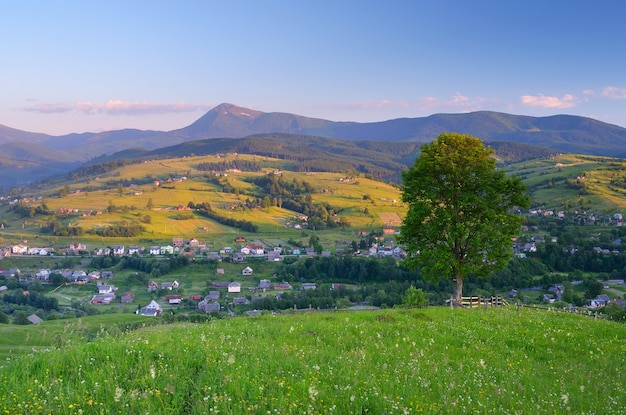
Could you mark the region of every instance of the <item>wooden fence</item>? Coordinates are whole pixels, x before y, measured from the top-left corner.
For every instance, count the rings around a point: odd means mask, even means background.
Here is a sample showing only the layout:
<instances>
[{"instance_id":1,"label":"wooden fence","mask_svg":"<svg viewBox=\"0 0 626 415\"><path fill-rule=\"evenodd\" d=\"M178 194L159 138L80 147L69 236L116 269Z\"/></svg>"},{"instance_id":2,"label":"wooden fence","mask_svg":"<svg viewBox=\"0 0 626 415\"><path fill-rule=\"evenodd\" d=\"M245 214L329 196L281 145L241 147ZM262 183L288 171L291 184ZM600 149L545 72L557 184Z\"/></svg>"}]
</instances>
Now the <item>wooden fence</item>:
<instances>
[{"instance_id":1,"label":"wooden fence","mask_svg":"<svg viewBox=\"0 0 626 415\"><path fill-rule=\"evenodd\" d=\"M466 297L461 297L461 302L460 307L471 308L486 307L484 308L493 307L508 306L509 304L503 297L497 296L486 297L474 296L470 296ZM451 306L457 305L459 304L455 304L450 300L448 300Z\"/></svg>"}]
</instances>

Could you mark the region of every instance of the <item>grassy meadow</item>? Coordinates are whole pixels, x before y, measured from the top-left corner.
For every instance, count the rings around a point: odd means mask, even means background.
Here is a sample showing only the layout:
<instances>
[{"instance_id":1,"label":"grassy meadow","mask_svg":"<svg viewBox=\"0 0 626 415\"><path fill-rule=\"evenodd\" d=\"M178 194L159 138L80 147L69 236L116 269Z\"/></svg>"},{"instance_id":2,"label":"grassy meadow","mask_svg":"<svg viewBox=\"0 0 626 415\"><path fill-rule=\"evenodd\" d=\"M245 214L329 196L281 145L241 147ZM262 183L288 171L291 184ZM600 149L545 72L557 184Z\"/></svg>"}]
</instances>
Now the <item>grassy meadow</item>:
<instances>
[{"instance_id":1,"label":"grassy meadow","mask_svg":"<svg viewBox=\"0 0 626 415\"><path fill-rule=\"evenodd\" d=\"M527 161L508 166L507 170L522 178L529 190L534 204L548 209L561 210L592 210L599 213L622 211L626 208L626 160L607 157L564 154L550 159Z\"/></svg>"},{"instance_id":2,"label":"grassy meadow","mask_svg":"<svg viewBox=\"0 0 626 415\"><path fill-rule=\"evenodd\" d=\"M453 310L445 308L298 314L217 320L202 324L178 324L148 327L115 336L106 335L87 343L73 339L61 348L33 352L22 358L6 362L0 369L0 412L7 414L105 414L128 413L173 414L466 414L622 414L626 404L626 326L565 313L510 307L497 309ZM44 322L38 328L42 330L57 322Z\"/></svg>"}]
</instances>

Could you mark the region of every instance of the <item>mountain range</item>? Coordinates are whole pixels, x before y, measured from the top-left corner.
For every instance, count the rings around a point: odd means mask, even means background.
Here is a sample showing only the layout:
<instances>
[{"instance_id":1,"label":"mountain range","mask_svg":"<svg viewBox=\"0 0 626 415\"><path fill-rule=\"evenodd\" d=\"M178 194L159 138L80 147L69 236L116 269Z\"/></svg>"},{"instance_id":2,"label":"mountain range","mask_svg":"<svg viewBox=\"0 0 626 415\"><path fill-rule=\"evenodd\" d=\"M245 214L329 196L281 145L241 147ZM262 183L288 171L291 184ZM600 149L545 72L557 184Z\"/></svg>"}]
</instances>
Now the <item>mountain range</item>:
<instances>
[{"instance_id":1,"label":"mountain range","mask_svg":"<svg viewBox=\"0 0 626 415\"><path fill-rule=\"evenodd\" d=\"M0 173L5 178L2 187L36 181L67 172L93 159L114 158L120 152L137 155L157 152L161 149L177 145L188 144L170 152L187 151L191 141L194 148L209 152L235 145L242 147L243 139L249 144L252 139L274 140L280 138L281 142L310 149L312 144L322 152L326 146L338 147L336 140L345 141L341 146L351 147L350 152L379 147L375 142L396 142L401 157L414 157L420 145L429 142L443 132L469 133L487 142L508 142L538 146L561 152L626 157L626 129L585 117L566 115L535 117L487 111L458 114L436 114L426 117L394 119L380 122L338 122L279 112L267 113L224 103L215 107L189 126L171 131L125 129L95 133L72 134L56 136L19 130L0 125ZM201 140L210 140L201 144Z\"/></svg>"}]
</instances>

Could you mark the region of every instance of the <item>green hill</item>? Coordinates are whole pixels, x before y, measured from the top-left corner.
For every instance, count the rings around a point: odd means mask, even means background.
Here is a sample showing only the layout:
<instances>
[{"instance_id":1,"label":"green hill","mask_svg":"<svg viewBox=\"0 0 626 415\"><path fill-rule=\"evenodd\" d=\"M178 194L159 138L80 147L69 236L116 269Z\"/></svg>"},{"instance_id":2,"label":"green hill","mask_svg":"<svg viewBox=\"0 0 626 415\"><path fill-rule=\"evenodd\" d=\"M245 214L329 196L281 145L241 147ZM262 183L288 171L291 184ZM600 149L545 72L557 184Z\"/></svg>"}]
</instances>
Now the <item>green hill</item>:
<instances>
[{"instance_id":1,"label":"green hill","mask_svg":"<svg viewBox=\"0 0 626 415\"><path fill-rule=\"evenodd\" d=\"M105 414L126 413L173 414L247 413L314 414L426 414L511 413L522 414L587 413L622 414L626 403L626 359L626 326L569 314L508 307L485 311L438 308L366 312L311 313L218 320L205 324L178 324L150 327L114 337L106 336L88 343L74 341L62 348L34 353L0 367L0 409L5 413ZM48 321L38 327L45 332Z\"/></svg>"},{"instance_id":2,"label":"green hill","mask_svg":"<svg viewBox=\"0 0 626 415\"><path fill-rule=\"evenodd\" d=\"M40 245L66 246L78 239L92 247L126 243L158 244L171 241L172 237L195 238L218 245L228 245L238 233L252 239L261 236L285 243L291 239L307 239L314 227L324 246L336 246L336 241L355 240L357 230L378 231L385 225L398 226L405 212L398 185L377 180L354 167L370 165L382 170L391 169L401 164L372 149L369 161L352 157L353 145L324 150L326 139L312 140L297 159L284 136L269 139L273 147L258 138L239 139L236 147L224 142L225 150L246 148L274 156L234 152L197 155L188 147L206 151L206 142L195 142L172 148L173 156L165 152L142 161L118 159L85 166L62 179L52 180L19 194L27 201L18 205L0 205L0 220L5 226L0 232L0 243L7 245L37 238ZM562 211L571 217L585 211L600 215L612 215L626 211L626 162L615 158L566 154L501 165L509 172L520 176L528 187L533 207ZM143 230L130 238L116 238L102 234L107 228L139 225ZM327 160L327 170L343 165L345 172L312 171L304 166ZM196 210L183 212L190 203L210 206L214 215L205 215ZM516 153L517 147L502 143L500 157ZM274 185L260 181L269 172L277 172ZM302 215L310 216L311 227L299 230ZM336 158L323 159L327 153ZM410 158L412 153L408 151L404 157Z\"/></svg>"}]
</instances>

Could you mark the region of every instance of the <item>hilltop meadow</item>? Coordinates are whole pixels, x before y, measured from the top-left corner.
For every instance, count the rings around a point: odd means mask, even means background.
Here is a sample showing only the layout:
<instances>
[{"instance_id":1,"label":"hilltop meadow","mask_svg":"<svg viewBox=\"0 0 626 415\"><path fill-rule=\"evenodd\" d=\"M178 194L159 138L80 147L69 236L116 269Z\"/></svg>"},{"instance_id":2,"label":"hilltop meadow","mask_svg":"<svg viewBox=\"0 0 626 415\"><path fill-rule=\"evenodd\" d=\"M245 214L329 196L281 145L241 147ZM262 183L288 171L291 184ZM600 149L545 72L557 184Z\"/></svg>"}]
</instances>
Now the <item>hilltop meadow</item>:
<instances>
[{"instance_id":1,"label":"hilltop meadow","mask_svg":"<svg viewBox=\"0 0 626 415\"><path fill-rule=\"evenodd\" d=\"M626 326L571 314L510 307L506 308L465 310L440 308L322 313L309 313L214 320L204 324L179 323L151 326L128 332L106 333L104 328L112 321L101 321L101 334L88 343L71 338L48 350L35 349L16 361L6 361L0 369L0 412L8 414L113 414L118 413L183 414L330 414L505 414L622 414L625 404ZM67 331L97 327L101 315L83 319ZM37 330L54 338L59 322L43 322Z\"/></svg>"}]
</instances>

